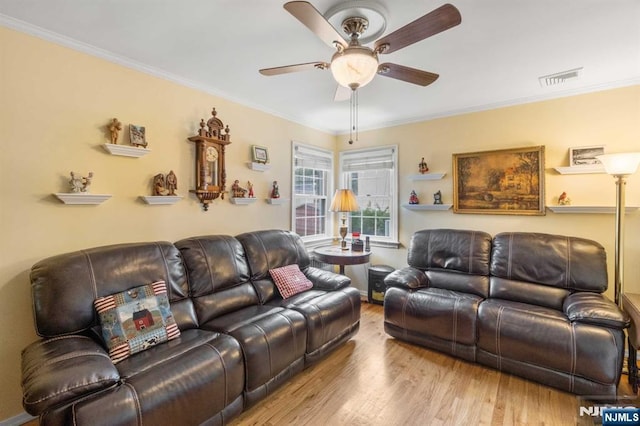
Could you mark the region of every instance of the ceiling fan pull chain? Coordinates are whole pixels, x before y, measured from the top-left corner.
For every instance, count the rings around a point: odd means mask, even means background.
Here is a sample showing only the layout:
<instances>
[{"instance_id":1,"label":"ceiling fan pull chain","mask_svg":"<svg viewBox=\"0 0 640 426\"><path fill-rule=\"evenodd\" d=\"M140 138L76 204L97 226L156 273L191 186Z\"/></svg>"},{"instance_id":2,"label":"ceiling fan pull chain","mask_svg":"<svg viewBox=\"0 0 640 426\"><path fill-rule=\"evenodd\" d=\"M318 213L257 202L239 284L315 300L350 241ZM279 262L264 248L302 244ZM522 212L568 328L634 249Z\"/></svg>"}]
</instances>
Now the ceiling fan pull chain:
<instances>
[{"instance_id":1,"label":"ceiling fan pull chain","mask_svg":"<svg viewBox=\"0 0 640 426\"><path fill-rule=\"evenodd\" d=\"M353 144L353 139L354 119L354 102L355 90L353 89L351 90L350 99L350 125L349 123L350 133L349 144Z\"/></svg>"},{"instance_id":2,"label":"ceiling fan pull chain","mask_svg":"<svg viewBox=\"0 0 640 426\"><path fill-rule=\"evenodd\" d=\"M359 129L358 114L359 104L358 106L359 100L358 102L359 95L357 89L355 92L354 90L355 102L354 112L355 116L355 125L356 141L358 141L359 136L358 127Z\"/></svg>"}]
</instances>

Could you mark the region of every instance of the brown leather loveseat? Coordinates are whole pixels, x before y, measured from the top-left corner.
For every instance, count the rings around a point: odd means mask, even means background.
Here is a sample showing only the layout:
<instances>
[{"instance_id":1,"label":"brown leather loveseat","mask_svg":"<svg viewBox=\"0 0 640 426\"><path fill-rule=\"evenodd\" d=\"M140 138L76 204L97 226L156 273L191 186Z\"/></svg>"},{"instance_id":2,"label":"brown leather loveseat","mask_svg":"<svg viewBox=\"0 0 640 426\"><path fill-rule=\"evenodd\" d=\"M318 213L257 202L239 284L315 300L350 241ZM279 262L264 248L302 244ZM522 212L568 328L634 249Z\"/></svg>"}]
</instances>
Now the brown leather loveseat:
<instances>
[{"instance_id":1,"label":"brown leather loveseat","mask_svg":"<svg viewBox=\"0 0 640 426\"><path fill-rule=\"evenodd\" d=\"M624 355L624 330L629 324L629 318L612 302L602 295L608 286L605 250L595 241L566 236L520 232L501 233L492 238L488 233L465 230L435 229L418 231L412 237L408 254L408 266L389 275L385 278L384 317L385 332L396 338L424 346L592 399L610 400L615 397Z\"/></svg>"},{"instance_id":2,"label":"brown leather loveseat","mask_svg":"<svg viewBox=\"0 0 640 426\"><path fill-rule=\"evenodd\" d=\"M38 262L31 271L34 316L37 332L43 338L24 349L22 359L23 405L30 414L39 415L41 424L132 425L171 425L224 424L270 393L292 376L318 360L358 332L360 316L360 296L347 277L311 267L309 257L299 237L288 231L268 230L246 233L235 237L218 235L189 238L174 243L162 242L123 244L101 247L60 255ZM149 347L115 362L105 344L94 301L98 300L118 304L118 298L140 297L138 289L129 295L133 287L161 282L157 297L158 309L140 307L141 315L133 319L135 326L147 332L160 313L178 328L169 340ZM312 284L311 288L283 300L271 277L270 271L295 264ZM170 310L162 304L164 287Z\"/></svg>"}]
</instances>

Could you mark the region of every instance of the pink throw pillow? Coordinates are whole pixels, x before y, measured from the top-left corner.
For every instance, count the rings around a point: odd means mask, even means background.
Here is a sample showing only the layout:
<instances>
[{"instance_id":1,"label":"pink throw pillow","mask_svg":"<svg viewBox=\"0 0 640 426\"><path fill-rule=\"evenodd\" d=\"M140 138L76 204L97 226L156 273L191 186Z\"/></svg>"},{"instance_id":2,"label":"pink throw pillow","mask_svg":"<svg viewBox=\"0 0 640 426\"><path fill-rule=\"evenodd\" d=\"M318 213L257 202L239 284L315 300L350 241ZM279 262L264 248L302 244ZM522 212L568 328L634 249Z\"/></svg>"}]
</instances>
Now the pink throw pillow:
<instances>
[{"instance_id":1,"label":"pink throw pillow","mask_svg":"<svg viewBox=\"0 0 640 426\"><path fill-rule=\"evenodd\" d=\"M283 299L286 299L292 296L312 288L313 285L300 270L298 264L292 264L286 266L270 270L269 272L275 283Z\"/></svg>"}]
</instances>

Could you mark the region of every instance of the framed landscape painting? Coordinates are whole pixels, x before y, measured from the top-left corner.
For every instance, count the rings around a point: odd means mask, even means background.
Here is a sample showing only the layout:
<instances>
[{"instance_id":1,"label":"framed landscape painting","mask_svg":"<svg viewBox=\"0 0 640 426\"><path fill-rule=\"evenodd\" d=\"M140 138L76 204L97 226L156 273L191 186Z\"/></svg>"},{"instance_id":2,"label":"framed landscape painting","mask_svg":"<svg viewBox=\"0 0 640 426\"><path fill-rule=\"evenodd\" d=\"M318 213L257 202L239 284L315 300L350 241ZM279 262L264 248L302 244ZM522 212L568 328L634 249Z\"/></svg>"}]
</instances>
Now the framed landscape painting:
<instances>
[{"instance_id":1,"label":"framed landscape painting","mask_svg":"<svg viewBox=\"0 0 640 426\"><path fill-rule=\"evenodd\" d=\"M544 146L531 147L460 154L453 154L454 213L493 214L535 215L545 215L544 198Z\"/></svg>"}]
</instances>

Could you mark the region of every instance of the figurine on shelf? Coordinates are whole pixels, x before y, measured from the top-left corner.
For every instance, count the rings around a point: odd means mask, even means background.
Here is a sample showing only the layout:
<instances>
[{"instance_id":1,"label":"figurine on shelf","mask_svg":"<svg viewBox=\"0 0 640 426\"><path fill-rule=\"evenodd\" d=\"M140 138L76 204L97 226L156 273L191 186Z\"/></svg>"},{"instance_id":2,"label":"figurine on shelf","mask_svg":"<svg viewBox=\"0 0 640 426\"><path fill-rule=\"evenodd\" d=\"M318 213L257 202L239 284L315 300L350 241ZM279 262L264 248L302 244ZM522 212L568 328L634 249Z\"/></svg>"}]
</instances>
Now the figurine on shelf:
<instances>
[{"instance_id":1,"label":"figurine on shelf","mask_svg":"<svg viewBox=\"0 0 640 426\"><path fill-rule=\"evenodd\" d=\"M166 187L169 196L174 196L176 195L177 183L177 177L173 171L172 169L167 175L166 178Z\"/></svg>"},{"instance_id":2,"label":"figurine on shelf","mask_svg":"<svg viewBox=\"0 0 640 426\"><path fill-rule=\"evenodd\" d=\"M69 182L71 188L71 192L75 193L80 192L89 192L88 190L92 180L93 172L89 172L89 173L86 177L78 176L72 171L70 173L71 178Z\"/></svg>"},{"instance_id":3,"label":"figurine on shelf","mask_svg":"<svg viewBox=\"0 0 640 426\"><path fill-rule=\"evenodd\" d=\"M442 195L440 190L439 190L435 193L434 194L434 205L438 205L443 204L442 201Z\"/></svg>"},{"instance_id":4,"label":"figurine on shelf","mask_svg":"<svg viewBox=\"0 0 640 426\"><path fill-rule=\"evenodd\" d=\"M271 198L274 199L280 198L279 190L277 181L273 181L271 193Z\"/></svg>"},{"instance_id":5,"label":"figurine on shelf","mask_svg":"<svg viewBox=\"0 0 640 426\"><path fill-rule=\"evenodd\" d=\"M241 187L239 183L239 180L235 180L231 188L232 190L232 197L235 198L245 198L245 194L247 193L247 190Z\"/></svg>"},{"instance_id":6,"label":"figurine on shelf","mask_svg":"<svg viewBox=\"0 0 640 426\"><path fill-rule=\"evenodd\" d=\"M163 174L159 173L153 177L153 196L166 196L168 191L167 190L165 184L165 178Z\"/></svg>"},{"instance_id":7,"label":"figurine on shelf","mask_svg":"<svg viewBox=\"0 0 640 426\"><path fill-rule=\"evenodd\" d=\"M249 181L247 181L248 194L248 198L255 198L253 187L253 184Z\"/></svg>"},{"instance_id":8,"label":"figurine on shelf","mask_svg":"<svg viewBox=\"0 0 640 426\"><path fill-rule=\"evenodd\" d=\"M109 126L110 135L112 144L117 144L119 135L119 131L122 130L122 125L120 121L119 122L117 118L113 118L112 121Z\"/></svg>"},{"instance_id":9,"label":"figurine on shelf","mask_svg":"<svg viewBox=\"0 0 640 426\"><path fill-rule=\"evenodd\" d=\"M425 161L424 157L422 157L421 161L418 166L419 166L419 173L424 174L428 172L429 170L427 163Z\"/></svg>"},{"instance_id":10,"label":"figurine on shelf","mask_svg":"<svg viewBox=\"0 0 640 426\"><path fill-rule=\"evenodd\" d=\"M410 204L414 205L415 204L419 204L419 200L415 191L416 190L412 190L410 194L409 203Z\"/></svg>"},{"instance_id":11,"label":"figurine on shelf","mask_svg":"<svg viewBox=\"0 0 640 426\"><path fill-rule=\"evenodd\" d=\"M558 205L570 205L571 203L571 201L566 192L562 192L558 199Z\"/></svg>"}]
</instances>

